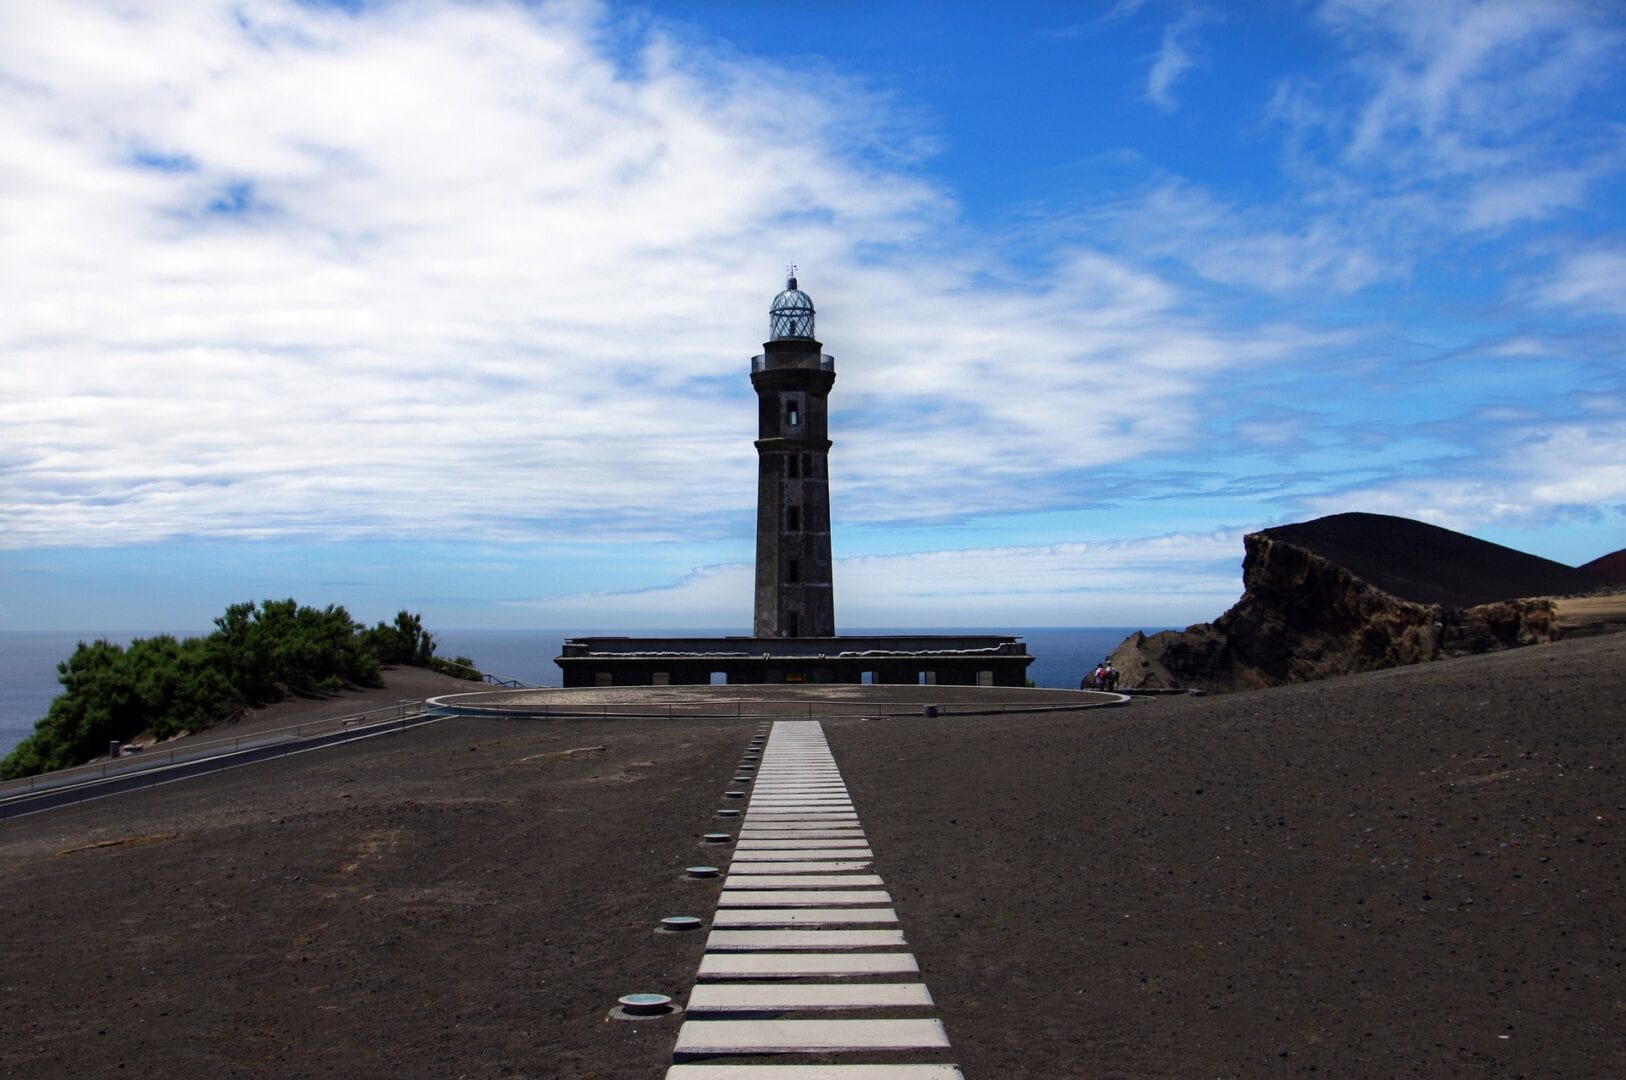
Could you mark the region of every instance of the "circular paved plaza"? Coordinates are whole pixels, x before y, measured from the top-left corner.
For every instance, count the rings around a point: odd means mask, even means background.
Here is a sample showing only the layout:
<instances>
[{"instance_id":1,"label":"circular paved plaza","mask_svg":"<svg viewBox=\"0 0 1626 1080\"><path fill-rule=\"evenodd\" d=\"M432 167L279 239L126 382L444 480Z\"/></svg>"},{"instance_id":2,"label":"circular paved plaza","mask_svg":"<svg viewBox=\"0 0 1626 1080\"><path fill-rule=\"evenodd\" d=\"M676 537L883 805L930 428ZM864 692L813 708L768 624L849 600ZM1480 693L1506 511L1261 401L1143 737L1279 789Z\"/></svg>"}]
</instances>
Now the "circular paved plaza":
<instances>
[{"instance_id":1,"label":"circular paved plaza","mask_svg":"<svg viewBox=\"0 0 1626 1080\"><path fill-rule=\"evenodd\" d=\"M715 717L722 716L804 717L924 715L929 708L943 716L1073 710L1121 704L1129 700L1121 695L1092 691L997 687L828 684L794 686L739 684L711 686L659 686L488 690L442 696L428 702L432 710L459 715L536 717L622 716L633 717Z\"/></svg>"}]
</instances>

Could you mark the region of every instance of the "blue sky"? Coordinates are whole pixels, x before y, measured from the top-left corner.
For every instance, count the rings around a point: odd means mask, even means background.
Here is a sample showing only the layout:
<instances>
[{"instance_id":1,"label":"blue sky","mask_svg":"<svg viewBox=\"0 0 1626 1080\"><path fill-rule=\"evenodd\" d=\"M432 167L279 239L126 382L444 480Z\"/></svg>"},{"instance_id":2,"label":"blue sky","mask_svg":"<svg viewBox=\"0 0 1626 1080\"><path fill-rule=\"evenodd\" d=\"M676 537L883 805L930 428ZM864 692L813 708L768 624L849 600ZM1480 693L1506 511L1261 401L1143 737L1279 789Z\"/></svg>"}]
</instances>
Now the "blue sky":
<instances>
[{"instance_id":1,"label":"blue sky","mask_svg":"<svg viewBox=\"0 0 1626 1080\"><path fill-rule=\"evenodd\" d=\"M1573 564L1626 546L1626 14L1603 2L910 4L204 3L147 6L70 0L0 9L0 629L201 629L230 602L290 595L373 619L419 609L432 627L743 628L750 624L755 409L747 373L786 263L797 263L836 365L831 463L838 626L1179 625L1216 616L1237 597L1245 532L1349 509L1412 516Z\"/></svg>"}]
</instances>

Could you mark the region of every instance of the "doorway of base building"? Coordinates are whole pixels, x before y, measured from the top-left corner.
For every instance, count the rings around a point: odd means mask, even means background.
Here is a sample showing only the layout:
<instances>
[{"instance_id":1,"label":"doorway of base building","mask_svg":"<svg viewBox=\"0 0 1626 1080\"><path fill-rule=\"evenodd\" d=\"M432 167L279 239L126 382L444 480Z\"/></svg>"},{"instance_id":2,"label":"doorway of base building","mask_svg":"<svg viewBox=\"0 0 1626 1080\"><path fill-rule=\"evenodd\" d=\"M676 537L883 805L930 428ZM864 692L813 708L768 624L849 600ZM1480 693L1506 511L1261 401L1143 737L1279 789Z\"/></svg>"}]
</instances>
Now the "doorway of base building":
<instances>
[{"instance_id":1,"label":"doorway of base building","mask_svg":"<svg viewBox=\"0 0 1626 1080\"><path fill-rule=\"evenodd\" d=\"M937 680L935 671L920 671L918 685L935 685Z\"/></svg>"},{"instance_id":2,"label":"doorway of base building","mask_svg":"<svg viewBox=\"0 0 1626 1080\"><path fill-rule=\"evenodd\" d=\"M865 671L861 673L861 685L874 685L876 682L876 673L873 671Z\"/></svg>"},{"instance_id":3,"label":"doorway of base building","mask_svg":"<svg viewBox=\"0 0 1626 1080\"><path fill-rule=\"evenodd\" d=\"M709 681L711 686L728 685L727 673L722 671L715 671L710 673Z\"/></svg>"},{"instance_id":4,"label":"doorway of base building","mask_svg":"<svg viewBox=\"0 0 1626 1080\"><path fill-rule=\"evenodd\" d=\"M982 670L977 672L977 685L980 687L990 687L994 686L994 673L990 670Z\"/></svg>"}]
</instances>

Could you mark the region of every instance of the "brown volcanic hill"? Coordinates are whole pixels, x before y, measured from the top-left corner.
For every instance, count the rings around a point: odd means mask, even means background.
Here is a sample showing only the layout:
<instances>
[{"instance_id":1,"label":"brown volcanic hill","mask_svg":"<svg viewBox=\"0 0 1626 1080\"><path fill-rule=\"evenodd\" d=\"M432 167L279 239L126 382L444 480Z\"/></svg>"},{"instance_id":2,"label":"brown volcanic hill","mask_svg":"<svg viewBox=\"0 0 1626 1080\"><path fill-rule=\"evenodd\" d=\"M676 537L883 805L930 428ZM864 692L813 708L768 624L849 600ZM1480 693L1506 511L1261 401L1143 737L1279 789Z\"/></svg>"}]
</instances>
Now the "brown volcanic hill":
<instances>
[{"instance_id":1,"label":"brown volcanic hill","mask_svg":"<svg viewBox=\"0 0 1626 1080\"><path fill-rule=\"evenodd\" d=\"M1582 565L1579 569L1609 584L1626 584L1626 548L1598 558Z\"/></svg>"},{"instance_id":2,"label":"brown volcanic hill","mask_svg":"<svg viewBox=\"0 0 1626 1080\"><path fill-rule=\"evenodd\" d=\"M1299 546L1350 572L1356 577L1396 597L1414 603L1463 608L1514 598L1579 594L1590 590L1607 581L1589 565L1579 569L1415 520L1369 513L1344 513L1263 531L1270 538ZM1626 578L1626 559L1621 560L1620 572Z\"/></svg>"},{"instance_id":3,"label":"brown volcanic hill","mask_svg":"<svg viewBox=\"0 0 1626 1080\"><path fill-rule=\"evenodd\" d=\"M1626 595L1558 599L1601 590L1606 582L1598 575L1416 521L1375 514L1348 513L1246 535L1243 597L1215 621L1152 636L1132 635L1112 656L1130 688L1196 686L1217 690L1248 689L1313 680L1531 644L1579 634L1618 632L1626 622Z\"/></svg>"}]
</instances>

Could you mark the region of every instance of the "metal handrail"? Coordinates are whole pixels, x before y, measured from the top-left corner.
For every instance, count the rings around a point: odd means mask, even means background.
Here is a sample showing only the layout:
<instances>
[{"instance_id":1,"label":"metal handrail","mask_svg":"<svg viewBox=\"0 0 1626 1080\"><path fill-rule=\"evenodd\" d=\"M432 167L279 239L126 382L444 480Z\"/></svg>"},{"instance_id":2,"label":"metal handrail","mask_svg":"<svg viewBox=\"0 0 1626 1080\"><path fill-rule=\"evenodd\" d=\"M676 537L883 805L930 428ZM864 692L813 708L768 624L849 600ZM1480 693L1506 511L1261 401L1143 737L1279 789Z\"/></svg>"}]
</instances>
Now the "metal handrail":
<instances>
[{"instance_id":1,"label":"metal handrail","mask_svg":"<svg viewBox=\"0 0 1626 1080\"><path fill-rule=\"evenodd\" d=\"M453 669L456 671L472 673L479 676L479 681L499 687L520 689L539 688L537 684L530 684L517 679L497 675L477 668L436 657L431 670Z\"/></svg>"}]
</instances>

